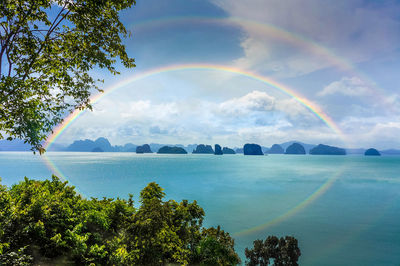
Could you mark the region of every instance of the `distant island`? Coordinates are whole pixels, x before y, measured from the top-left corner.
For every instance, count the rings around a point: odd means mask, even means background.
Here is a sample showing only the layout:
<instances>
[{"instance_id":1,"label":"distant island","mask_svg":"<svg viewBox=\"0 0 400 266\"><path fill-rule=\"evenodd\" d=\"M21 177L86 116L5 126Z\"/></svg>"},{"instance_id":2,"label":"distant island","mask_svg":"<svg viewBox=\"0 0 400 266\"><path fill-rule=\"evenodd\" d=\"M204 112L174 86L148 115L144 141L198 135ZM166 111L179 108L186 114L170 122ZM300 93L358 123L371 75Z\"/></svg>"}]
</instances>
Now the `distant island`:
<instances>
[{"instance_id":1,"label":"distant island","mask_svg":"<svg viewBox=\"0 0 400 266\"><path fill-rule=\"evenodd\" d=\"M152 151L149 145L148 144L144 144L144 145L136 147L136 153L141 154L148 153L152 153Z\"/></svg>"},{"instance_id":2,"label":"distant island","mask_svg":"<svg viewBox=\"0 0 400 266\"><path fill-rule=\"evenodd\" d=\"M319 144L319 145L311 149L309 153L313 155L346 155L346 150L344 149L332 146L325 145L323 144Z\"/></svg>"},{"instance_id":3,"label":"distant island","mask_svg":"<svg viewBox=\"0 0 400 266\"><path fill-rule=\"evenodd\" d=\"M400 150L393 149L389 149L388 150L384 150L378 151L383 155L400 155Z\"/></svg>"},{"instance_id":4,"label":"distant island","mask_svg":"<svg viewBox=\"0 0 400 266\"><path fill-rule=\"evenodd\" d=\"M66 150L69 151L94 151L94 149L99 150L101 149L102 151L107 152L111 152L115 150L107 139L103 137L101 137L93 141L88 139L84 140L79 140L75 141L70 145L68 146Z\"/></svg>"},{"instance_id":5,"label":"distant island","mask_svg":"<svg viewBox=\"0 0 400 266\"><path fill-rule=\"evenodd\" d=\"M226 147L223 147L222 152L224 154L236 154L234 150L230 148Z\"/></svg>"},{"instance_id":6,"label":"distant island","mask_svg":"<svg viewBox=\"0 0 400 266\"><path fill-rule=\"evenodd\" d=\"M243 148L244 154L245 155L264 155L262 151L261 146L257 144L245 144Z\"/></svg>"},{"instance_id":7,"label":"distant island","mask_svg":"<svg viewBox=\"0 0 400 266\"><path fill-rule=\"evenodd\" d=\"M244 152L243 148L236 148L235 151L237 154L243 154Z\"/></svg>"},{"instance_id":8,"label":"distant island","mask_svg":"<svg viewBox=\"0 0 400 266\"><path fill-rule=\"evenodd\" d=\"M273 144L269 150L268 153L271 154L284 154L284 149L278 144Z\"/></svg>"},{"instance_id":9,"label":"distant island","mask_svg":"<svg viewBox=\"0 0 400 266\"><path fill-rule=\"evenodd\" d=\"M295 141L290 141L279 144L282 148L286 151L288 147L295 143L300 144L304 149L307 155L312 148L313 148L317 146L318 145L306 143L300 141L294 140Z\"/></svg>"},{"instance_id":10,"label":"distant island","mask_svg":"<svg viewBox=\"0 0 400 266\"><path fill-rule=\"evenodd\" d=\"M214 154L217 155L223 155L222 149L220 145L219 144L215 144L215 150Z\"/></svg>"},{"instance_id":11,"label":"distant island","mask_svg":"<svg viewBox=\"0 0 400 266\"><path fill-rule=\"evenodd\" d=\"M285 154L296 154L301 155L299 154L303 155L307 153L306 152L304 148L301 144L297 143L294 143L292 144L286 149Z\"/></svg>"},{"instance_id":12,"label":"distant island","mask_svg":"<svg viewBox=\"0 0 400 266\"><path fill-rule=\"evenodd\" d=\"M373 148L369 148L371 149L367 149L364 154L366 156L381 156L380 152L377 150Z\"/></svg>"},{"instance_id":13,"label":"distant island","mask_svg":"<svg viewBox=\"0 0 400 266\"><path fill-rule=\"evenodd\" d=\"M212 149L211 145L207 145L201 144L197 146L195 150L193 150L192 154L214 154L214 150Z\"/></svg>"},{"instance_id":14,"label":"distant island","mask_svg":"<svg viewBox=\"0 0 400 266\"><path fill-rule=\"evenodd\" d=\"M56 149L62 151L85 152L89 152L94 151L95 148L98 152L100 148L103 152L136 152L137 145L131 144L133 143L128 143L123 146L112 146L109 141L109 140L103 137L100 137L94 141L89 139L81 140L75 140L73 143L66 147L62 149Z\"/></svg>"},{"instance_id":15,"label":"distant island","mask_svg":"<svg viewBox=\"0 0 400 266\"><path fill-rule=\"evenodd\" d=\"M95 147L92 151L93 152L104 152L104 150L103 149L99 147Z\"/></svg>"},{"instance_id":16,"label":"distant island","mask_svg":"<svg viewBox=\"0 0 400 266\"><path fill-rule=\"evenodd\" d=\"M164 146L160 148L157 153L160 154L187 154L187 151L184 149L180 147L173 146L173 147L168 146Z\"/></svg>"},{"instance_id":17,"label":"distant island","mask_svg":"<svg viewBox=\"0 0 400 266\"><path fill-rule=\"evenodd\" d=\"M101 137L95 140L87 139L73 141L70 145L65 145L54 143L46 150L49 151L85 152L136 152L139 154L154 152L165 146L170 146L178 147L184 150L188 153L199 154L216 154L211 145L201 144L189 144L185 145L179 144L165 144L153 143L138 145L131 143L127 143L123 145L112 145L107 138ZM261 153L266 154L299 154L326 155L369 155L372 151L362 148L340 148L323 144L318 145L305 143L297 141L289 141L279 144L273 144L270 148L256 144L261 147ZM11 141L5 140L0 140L0 152L17 151L30 151L30 146L21 140L16 139ZM244 147L237 147L231 148L225 147L220 149L222 154L244 154ZM400 149L391 148L384 150L377 150L380 155L400 155ZM304 148L304 154L300 146ZM294 149L295 145L299 149ZM221 154L218 150L217 154Z\"/></svg>"}]
</instances>

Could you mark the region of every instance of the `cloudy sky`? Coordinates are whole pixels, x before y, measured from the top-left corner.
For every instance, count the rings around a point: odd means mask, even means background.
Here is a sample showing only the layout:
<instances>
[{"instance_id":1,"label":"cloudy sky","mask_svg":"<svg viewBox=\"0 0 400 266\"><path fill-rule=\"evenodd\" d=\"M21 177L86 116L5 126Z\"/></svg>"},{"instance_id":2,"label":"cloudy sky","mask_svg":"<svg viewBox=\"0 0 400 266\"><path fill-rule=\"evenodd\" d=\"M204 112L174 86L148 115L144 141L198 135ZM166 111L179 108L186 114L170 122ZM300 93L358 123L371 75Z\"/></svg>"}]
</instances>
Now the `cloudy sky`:
<instances>
[{"instance_id":1,"label":"cloudy sky","mask_svg":"<svg viewBox=\"0 0 400 266\"><path fill-rule=\"evenodd\" d=\"M255 142L266 146L291 140L353 147L400 148L400 1L344 0L331 1L313 0L248 0L244 1L228 0L138 0L137 5L121 14L121 19L132 33L131 38L124 40L129 54L136 59L137 68L127 70L119 67L121 75L114 76L96 70L92 74L106 79L103 89L116 88L103 96L94 104L94 112L87 111L72 123L57 140L58 143L69 143L76 139L107 137L113 144L136 143L201 143L240 146L247 142ZM276 82L301 99L288 95L279 89L250 76L255 74L265 80ZM182 65L209 65L208 68L186 68ZM177 67L171 71L156 71L173 65ZM235 68L235 72L223 71L220 67ZM309 109L315 109L329 124Z\"/></svg>"}]
</instances>

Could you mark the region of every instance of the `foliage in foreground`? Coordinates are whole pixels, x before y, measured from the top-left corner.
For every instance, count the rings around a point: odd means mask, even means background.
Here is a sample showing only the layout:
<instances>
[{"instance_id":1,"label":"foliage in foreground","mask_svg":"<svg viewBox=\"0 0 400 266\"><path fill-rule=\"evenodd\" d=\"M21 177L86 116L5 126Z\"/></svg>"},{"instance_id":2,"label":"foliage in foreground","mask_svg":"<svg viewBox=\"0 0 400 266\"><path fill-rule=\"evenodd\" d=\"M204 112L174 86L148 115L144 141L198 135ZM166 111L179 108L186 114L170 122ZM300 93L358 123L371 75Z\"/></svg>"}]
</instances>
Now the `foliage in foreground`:
<instances>
[{"instance_id":1,"label":"foliage in foreground","mask_svg":"<svg viewBox=\"0 0 400 266\"><path fill-rule=\"evenodd\" d=\"M268 236L265 241L259 240L255 240L253 243L254 245L252 249L245 248L245 253L247 259L246 265L250 266L263 265L270 265L270 262L277 266L283 265L294 266L298 265L297 261L301 254L300 250L298 247L298 242L295 238L290 236L282 237L279 239L275 236Z\"/></svg>"},{"instance_id":2,"label":"foliage in foreground","mask_svg":"<svg viewBox=\"0 0 400 266\"><path fill-rule=\"evenodd\" d=\"M155 183L151 183L140 192L140 207L135 209L131 194L128 200L104 198L100 200L95 198L86 199L77 194L73 187L53 176L52 180L40 181L26 179L9 189L0 185L0 264L13 265L47 264L112 265L157 265L169 263L215 265L237 265L240 260L234 249L234 241L228 233L219 228L202 228L204 211L195 201L191 203L185 200L181 202L163 200L165 195L162 188Z\"/></svg>"},{"instance_id":3,"label":"foliage in foreground","mask_svg":"<svg viewBox=\"0 0 400 266\"><path fill-rule=\"evenodd\" d=\"M61 122L66 113L79 109L91 108L90 97L93 92L100 90L97 86L101 80L97 80L90 74L92 69L104 69L113 74L118 74L115 66L117 61L125 67L130 68L135 67L134 60L128 56L122 40L130 35L120 20L119 13L129 8L135 4L135 0L1 0L0 6L0 139L22 139L30 144L33 151L43 152L42 142L57 124Z\"/></svg>"}]
</instances>

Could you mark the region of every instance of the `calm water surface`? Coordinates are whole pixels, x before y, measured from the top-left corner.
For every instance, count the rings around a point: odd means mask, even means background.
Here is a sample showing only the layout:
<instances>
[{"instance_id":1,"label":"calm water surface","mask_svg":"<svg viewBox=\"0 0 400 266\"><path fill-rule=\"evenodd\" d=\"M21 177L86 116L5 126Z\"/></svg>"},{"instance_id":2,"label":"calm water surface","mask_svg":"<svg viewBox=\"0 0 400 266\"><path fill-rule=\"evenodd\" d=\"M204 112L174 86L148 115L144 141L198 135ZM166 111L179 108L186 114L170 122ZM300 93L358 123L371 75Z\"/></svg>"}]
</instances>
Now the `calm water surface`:
<instances>
[{"instance_id":1,"label":"calm water surface","mask_svg":"<svg viewBox=\"0 0 400 266\"><path fill-rule=\"evenodd\" d=\"M235 238L236 249L244 260L244 247L250 247L253 240L273 234L278 236L293 235L298 239L302 254L299 261L301 265L400 265L400 156L375 157L353 156L312 156L280 155L258 156L228 155L221 156L205 155L138 155L131 153L47 153L48 160L28 152L0 152L0 175L2 183L9 186L22 180L24 176L37 179L50 178L52 173L62 175L86 197L127 197L129 193L133 193L137 201L140 190L150 182L155 181L165 189L167 199L183 200L197 200L206 212L205 226L215 226L219 224Z\"/></svg>"}]
</instances>

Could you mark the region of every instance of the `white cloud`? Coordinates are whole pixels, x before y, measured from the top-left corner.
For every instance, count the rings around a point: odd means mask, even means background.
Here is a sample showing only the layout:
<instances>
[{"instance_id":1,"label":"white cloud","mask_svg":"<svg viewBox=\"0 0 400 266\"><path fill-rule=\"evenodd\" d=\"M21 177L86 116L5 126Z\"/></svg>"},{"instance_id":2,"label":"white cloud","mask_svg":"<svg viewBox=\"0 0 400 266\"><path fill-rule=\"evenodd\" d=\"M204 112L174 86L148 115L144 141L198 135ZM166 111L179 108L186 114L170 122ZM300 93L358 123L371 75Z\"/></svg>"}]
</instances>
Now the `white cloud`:
<instances>
[{"instance_id":1,"label":"white cloud","mask_svg":"<svg viewBox=\"0 0 400 266\"><path fill-rule=\"evenodd\" d=\"M271 114L275 112L285 113L286 116L295 119L299 117L308 118L314 117L312 113L303 105L296 100L292 98L279 99L279 100L265 92L259 91L253 91L243 96L238 98L233 98L223 102L218 105L217 112L225 115L238 117L241 116L247 116L254 113L269 113Z\"/></svg>"},{"instance_id":2,"label":"white cloud","mask_svg":"<svg viewBox=\"0 0 400 266\"><path fill-rule=\"evenodd\" d=\"M392 94L387 97L385 102L386 104L386 108L388 108L388 111L392 113L400 114L400 94Z\"/></svg>"},{"instance_id":3,"label":"white cloud","mask_svg":"<svg viewBox=\"0 0 400 266\"><path fill-rule=\"evenodd\" d=\"M325 110L344 120L350 117L357 117L361 118L368 117L375 117L379 116L392 118L396 115L400 114L400 98L398 94L384 91L376 86L375 84L365 82L357 77L344 77L339 80L333 82L326 86L316 94L324 104Z\"/></svg>"},{"instance_id":4,"label":"white cloud","mask_svg":"<svg viewBox=\"0 0 400 266\"><path fill-rule=\"evenodd\" d=\"M122 101L117 104L112 99L103 99L95 105L94 111L85 113L67 131L64 138L64 142L70 142L76 139L89 138L93 139L102 136L109 138L112 143L121 144L128 142L139 143L151 142L172 143L180 142L184 144L219 141L225 145L237 145L249 141L257 141L266 145L275 138L288 140L296 137L297 130L312 128L322 128L320 132L327 129L309 110L293 99L277 98L265 92L255 90L240 97L235 97L221 101L200 100L190 98L185 100L164 102L155 102L150 100Z\"/></svg>"},{"instance_id":5,"label":"white cloud","mask_svg":"<svg viewBox=\"0 0 400 266\"><path fill-rule=\"evenodd\" d=\"M363 81L360 79L356 77L343 77L341 80L333 82L324 88L322 91L318 92L318 96L322 97L324 96L336 94L340 94L348 96L364 96L369 95L373 91L371 87Z\"/></svg>"},{"instance_id":6,"label":"white cloud","mask_svg":"<svg viewBox=\"0 0 400 266\"><path fill-rule=\"evenodd\" d=\"M179 109L176 102L155 104L148 100L144 101L143 99L139 101L132 101L125 104L123 106L120 113L121 117L126 119L140 121L160 121L164 122L172 117L179 115Z\"/></svg>"},{"instance_id":7,"label":"white cloud","mask_svg":"<svg viewBox=\"0 0 400 266\"><path fill-rule=\"evenodd\" d=\"M214 3L223 9L231 16L266 24L273 27L261 27L242 20L236 20L236 24L242 28L245 34L242 44L244 55L235 62L238 66L257 71L271 72L280 77L297 76L309 73L328 66L346 65L346 60L355 63L367 60L398 49L400 41L399 23L397 16L400 6L397 2L366 3L360 0L340 1L298 0L283 1L279 0L248 0L244 1L214 0ZM276 29L275 26L287 31L287 33Z\"/></svg>"},{"instance_id":8,"label":"white cloud","mask_svg":"<svg viewBox=\"0 0 400 266\"><path fill-rule=\"evenodd\" d=\"M400 139L397 137L400 136L400 116L393 116L389 117L385 116L377 116L373 117L348 117L339 124L347 135L353 147L375 147L381 149L395 148L400 149Z\"/></svg>"},{"instance_id":9,"label":"white cloud","mask_svg":"<svg viewBox=\"0 0 400 266\"><path fill-rule=\"evenodd\" d=\"M258 91L254 91L249 93L242 97L238 98L234 98L219 104L218 109L221 113L228 115L237 115L235 116L246 114L250 112L264 112L273 111L276 99L264 92Z\"/></svg>"},{"instance_id":10,"label":"white cloud","mask_svg":"<svg viewBox=\"0 0 400 266\"><path fill-rule=\"evenodd\" d=\"M282 112L285 112L290 118L295 119L302 118L302 120L313 120L315 123L315 116L303 105L296 100L292 98L288 99L284 99L276 103L276 109Z\"/></svg>"}]
</instances>

